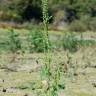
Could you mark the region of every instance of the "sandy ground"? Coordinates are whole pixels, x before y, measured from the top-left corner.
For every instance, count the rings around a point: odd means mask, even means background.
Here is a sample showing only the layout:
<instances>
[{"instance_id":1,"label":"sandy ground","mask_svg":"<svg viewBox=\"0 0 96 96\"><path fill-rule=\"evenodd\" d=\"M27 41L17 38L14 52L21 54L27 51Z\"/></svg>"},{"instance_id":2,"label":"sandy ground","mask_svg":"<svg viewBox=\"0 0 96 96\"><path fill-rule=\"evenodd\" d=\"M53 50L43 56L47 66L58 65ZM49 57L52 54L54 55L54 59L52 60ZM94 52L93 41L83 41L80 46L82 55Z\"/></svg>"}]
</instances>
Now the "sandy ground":
<instances>
[{"instance_id":1,"label":"sandy ground","mask_svg":"<svg viewBox=\"0 0 96 96\"><path fill-rule=\"evenodd\" d=\"M44 55L40 53L35 53L31 54L17 55L14 62L11 62L13 54L1 54L0 57L0 96L41 96L35 94L41 91L42 87L40 77L40 68L43 63L43 59ZM62 63L62 70L65 70L64 69L64 65L68 60L68 59L67 55L69 54L71 58L70 64L74 67L75 65L75 69L73 69L69 68L67 72L72 73L71 76L65 76L62 71L62 81L65 85L65 90L61 89L58 91L58 95L61 96L96 96L96 48L89 48L83 49L83 48L78 51L74 53L64 52L64 51L52 53L52 57L53 61L52 60L52 65L55 66L55 64L59 64ZM74 73L78 74L73 76L73 75ZM38 61L39 63L36 62Z\"/></svg>"}]
</instances>

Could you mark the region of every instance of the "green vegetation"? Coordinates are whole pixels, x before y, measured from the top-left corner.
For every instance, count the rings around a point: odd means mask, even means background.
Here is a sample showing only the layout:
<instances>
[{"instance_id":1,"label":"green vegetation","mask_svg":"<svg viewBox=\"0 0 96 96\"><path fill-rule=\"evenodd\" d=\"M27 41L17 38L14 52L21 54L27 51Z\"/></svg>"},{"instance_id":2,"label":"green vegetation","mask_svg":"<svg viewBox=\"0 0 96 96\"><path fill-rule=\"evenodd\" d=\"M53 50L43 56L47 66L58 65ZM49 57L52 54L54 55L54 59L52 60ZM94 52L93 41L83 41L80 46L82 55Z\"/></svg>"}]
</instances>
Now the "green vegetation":
<instances>
[{"instance_id":1,"label":"green vegetation","mask_svg":"<svg viewBox=\"0 0 96 96\"><path fill-rule=\"evenodd\" d=\"M21 53L24 52L30 53L31 51L31 53L36 52L42 52L40 53L44 52L43 35L43 30L39 29L37 31L37 28L34 28L30 30L18 30L14 29L10 30L5 29L1 29L0 34L0 53L4 52L5 53L14 53L14 51L18 53L19 50ZM95 38L91 38L96 34L94 33L93 32L92 37L91 34L90 33L88 37L87 35L86 37L87 33L82 34L82 35L79 33L78 34L76 33L67 32L63 34L62 31L60 34L55 32L49 32L50 41L49 46L50 51L59 50L67 50L75 52L79 50L80 48L84 47L88 47L95 46L96 44ZM45 44L46 48L45 46L46 49L44 50L47 50L47 44L46 46ZM83 35L83 37L81 36Z\"/></svg>"},{"instance_id":2,"label":"green vegetation","mask_svg":"<svg viewBox=\"0 0 96 96\"><path fill-rule=\"evenodd\" d=\"M66 25L67 25L67 30L68 29L72 31L86 31L90 30L92 31L96 31L96 23L95 25L96 19L96 10L95 6L96 4L96 0L64 0L49 0L48 3L49 6L48 11L49 14L47 15L51 16L50 20L49 20L51 24L57 26L61 21ZM12 24L16 27L20 26L18 24L24 23L27 27L30 26L30 21L33 25L36 24L41 23L43 21L42 14L42 7L41 0L26 0L28 1L20 0L1 0L0 3L0 21L7 22L12 22ZM62 26L65 28L66 26ZM1 24L3 27L2 23ZM8 26L7 24L6 26ZM14 24L15 23L17 24Z\"/></svg>"},{"instance_id":3,"label":"green vegetation","mask_svg":"<svg viewBox=\"0 0 96 96\"><path fill-rule=\"evenodd\" d=\"M0 29L0 96L96 96L96 84L95 80L96 74L96 37L95 38L96 33L90 31L95 31L95 20L96 22L95 5L96 4L95 0L57 0L38 0L40 1L32 0L26 0L28 1L20 0L0 0L0 27L4 27ZM5 23L8 24L6 28ZM65 28L64 31L60 29ZM6 7L3 6L6 5ZM79 32L82 31L82 33Z\"/></svg>"},{"instance_id":4,"label":"green vegetation","mask_svg":"<svg viewBox=\"0 0 96 96\"><path fill-rule=\"evenodd\" d=\"M44 47L44 39L42 39L44 35L43 30L38 31L36 30L38 29L34 28L30 30L23 30L25 29L20 30L12 29L11 30L7 29L0 29L0 34L1 38L0 42L0 56L2 56L0 59L0 71L1 77L4 81L6 77L6 71L9 75L10 73L10 78L5 80L9 81L7 82L11 82L9 86L5 81L4 85L0 83L2 88L9 88L6 90L12 91L14 93L9 92L12 96L16 96L18 94L18 90L21 92L19 96L22 96L27 93L37 94L37 96L42 96L50 93L51 95L52 96L64 96L61 94L65 94L66 95L68 91L70 94L83 94L80 90L81 93L74 93L73 90L79 90L79 86L77 87L77 82L82 85L80 86L82 89L82 86L86 86L86 89L90 87L87 86L92 86L88 84L84 85L85 83L84 82L88 75L87 72L90 68L90 73L92 76L96 73L91 70L95 70L95 61L95 49L96 43L95 39L91 38L91 37L95 35L95 33L91 34L87 33L81 33L83 34L77 33L72 33L68 32L63 34L62 32L57 34L58 33L52 32L54 33L49 32L50 42L53 42L56 47L51 50L49 46L49 50L50 54L48 52L48 48ZM76 87L77 89L72 88L72 90L69 88L70 86L72 87L72 86ZM46 48L45 55L44 53L44 49L42 48ZM5 92L6 96L11 96L6 94L9 91ZM23 56L22 54L22 50L25 52ZM80 81L77 80L77 78L80 78ZM91 96L87 93L83 93L88 95ZM34 47L35 43L37 45ZM82 79L82 75L85 75L83 77ZM59 91L63 91L63 93L61 92ZM84 83L84 84L81 84L82 83L80 82ZM12 50L9 49L12 48ZM71 90L70 92L68 90ZM88 35L89 37L86 36ZM9 62L12 61L14 62ZM84 72L82 73L83 70Z\"/></svg>"},{"instance_id":5,"label":"green vegetation","mask_svg":"<svg viewBox=\"0 0 96 96\"><path fill-rule=\"evenodd\" d=\"M9 42L10 50L13 54L21 50L22 49L21 42L19 36L20 35L15 32L14 31L12 28L10 31L9 29L10 34L9 35L9 40L10 38Z\"/></svg>"},{"instance_id":6,"label":"green vegetation","mask_svg":"<svg viewBox=\"0 0 96 96\"><path fill-rule=\"evenodd\" d=\"M30 30L29 39L28 37L29 41L28 40L29 44L29 49L31 53L35 51L38 52L43 52L44 50L43 37L43 35L42 30L37 29L39 30L35 29L32 29L34 30Z\"/></svg>"},{"instance_id":7,"label":"green vegetation","mask_svg":"<svg viewBox=\"0 0 96 96\"><path fill-rule=\"evenodd\" d=\"M66 33L63 37L62 42L61 40L63 48L66 50L68 50L72 52L77 52L75 51L79 50L80 47L86 47L91 46L96 44L96 42L94 40L90 40L90 37L89 40L84 40L84 38L82 38L82 34L78 39L78 35L77 37L74 33L69 34L71 33L67 34Z\"/></svg>"},{"instance_id":8,"label":"green vegetation","mask_svg":"<svg viewBox=\"0 0 96 96\"><path fill-rule=\"evenodd\" d=\"M54 73L54 78L52 78L53 72L51 72L52 68L51 70L52 59L52 55L51 57L52 53L49 46L50 46L49 36L48 29L49 18L48 13L48 0L42 0L42 4L43 14L43 19L44 29L43 33L44 39L43 37L44 41L43 39L44 47L44 55L45 53L44 63L45 63L41 69L41 78L43 75L44 79L42 82L47 84L43 84L48 86L44 86L48 88L46 88L46 91L44 87L44 90L45 92L44 92L46 96L57 96L58 86L60 78L60 71L58 70L60 70L58 66L56 68L55 75ZM47 50L46 48L47 46Z\"/></svg>"}]
</instances>

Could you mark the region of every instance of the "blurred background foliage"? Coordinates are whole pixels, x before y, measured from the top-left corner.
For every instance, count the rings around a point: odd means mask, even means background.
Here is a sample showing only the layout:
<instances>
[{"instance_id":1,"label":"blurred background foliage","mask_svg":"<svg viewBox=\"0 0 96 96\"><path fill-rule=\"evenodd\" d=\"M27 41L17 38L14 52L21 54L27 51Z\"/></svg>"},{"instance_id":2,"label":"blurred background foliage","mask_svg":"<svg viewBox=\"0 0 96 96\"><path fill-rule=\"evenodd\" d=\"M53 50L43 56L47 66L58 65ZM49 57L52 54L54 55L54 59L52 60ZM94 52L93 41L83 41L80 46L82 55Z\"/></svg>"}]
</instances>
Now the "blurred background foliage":
<instances>
[{"instance_id":1,"label":"blurred background foliage","mask_svg":"<svg viewBox=\"0 0 96 96\"><path fill-rule=\"evenodd\" d=\"M64 28L66 24L67 26L67 28L72 31L86 31L90 30L92 31L96 31L96 0L49 0L49 16L52 16L51 20L50 18L50 23L51 25L56 27L58 26L62 26ZM28 24L25 22L30 22L34 24L40 24L42 21L42 15L41 0L0 0L0 22L12 22L21 24L25 23Z\"/></svg>"}]
</instances>

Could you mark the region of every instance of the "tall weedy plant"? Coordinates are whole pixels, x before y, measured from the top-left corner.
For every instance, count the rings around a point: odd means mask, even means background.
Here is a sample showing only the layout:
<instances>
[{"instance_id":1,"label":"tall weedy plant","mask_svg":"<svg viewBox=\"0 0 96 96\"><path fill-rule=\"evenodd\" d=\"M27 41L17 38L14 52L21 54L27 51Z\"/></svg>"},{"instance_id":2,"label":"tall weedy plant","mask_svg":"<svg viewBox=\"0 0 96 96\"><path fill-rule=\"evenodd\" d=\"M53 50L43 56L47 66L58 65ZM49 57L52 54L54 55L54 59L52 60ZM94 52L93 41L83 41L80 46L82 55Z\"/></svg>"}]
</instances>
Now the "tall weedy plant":
<instances>
[{"instance_id":1,"label":"tall weedy plant","mask_svg":"<svg viewBox=\"0 0 96 96\"><path fill-rule=\"evenodd\" d=\"M57 91L59 83L60 77L60 70L58 69L60 69L58 65L55 72L56 74L55 73L54 77L53 79L51 75L52 75L51 67L52 59L51 60L52 53L50 47L50 43L48 31L48 25L49 21L48 10L48 0L42 0L42 5L43 19L44 30L43 31L43 35L44 39L43 37L44 49L45 58L44 61L45 61L44 64L44 65L41 70L41 76L45 77L43 79L45 80L44 83L46 82L48 84L44 84L47 85L47 93L45 90L45 94L48 96L57 96Z\"/></svg>"},{"instance_id":2,"label":"tall weedy plant","mask_svg":"<svg viewBox=\"0 0 96 96\"><path fill-rule=\"evenodd\" d=\"M41 76L42 76L45 81L46 79L47 86L48 84L47 93L44 93L48 96L52 96L51 93L51 87L50 83L51 79L51 71L50 67L51 63L51 53L49 41L48 27L49 20L48 11L48 0L41 0L42 2L42 6L43 20L43 25L44 27L43 32L43 36L44 50L45 57L44 60L44 65L41 70Z\"/></svg>"},{"instance_id":3,"label":"tall weedy plant","mask_svg":"<svg viewBox=\"0 0 96 96\"><path fill-rule=\"evenodd\" d=\"M49 81L50 79L50 70L51 58L51 54L49 41L48 28L48 22L49 24L48 20L49 22L48 9L48 0L42 0L42 5L43 19L43 26L44 24L43 37L44 48L45 60L45 67L44 65L45 69L45 72L43 70L44 73L43 74L45 73L45 76Z\"/></svg>"}]
</instances>

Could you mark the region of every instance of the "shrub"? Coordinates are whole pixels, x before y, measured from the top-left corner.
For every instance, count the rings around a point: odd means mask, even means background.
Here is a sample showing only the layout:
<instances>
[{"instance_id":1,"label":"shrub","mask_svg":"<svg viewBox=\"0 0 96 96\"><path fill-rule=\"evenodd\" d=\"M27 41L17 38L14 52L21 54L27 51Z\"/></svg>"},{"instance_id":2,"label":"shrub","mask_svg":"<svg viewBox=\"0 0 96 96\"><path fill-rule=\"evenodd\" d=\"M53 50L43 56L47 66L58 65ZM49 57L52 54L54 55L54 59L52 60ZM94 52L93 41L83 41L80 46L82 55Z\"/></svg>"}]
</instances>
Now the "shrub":
<instances>
[{"instance_id":1,"label":"shrub","mask_svg":"<svg viewBox=\"0 0 96 96\"><path fill-rule=\"evenodd\" d=\"M64 35L63 39L62 40L62 44L64 49L67 50L71 51L72 52L77 51L78 47L77 44L78 46L78 41L75 37L75 35L71 34L67 35Z\"/></svg>"},{"instance_id":2,"label":"shrub","mask_svg":"<svg viewBox=\"0 0 96 96\"><path fill-rule=\"evenodd\" d=\"M21 44L20 37L19 39L19 34L15 33L15 32L12 28L10 31L9 40L10 50L12 53L16 53L18 51L22 49Z\"/></svg>"},{"instance_id":3,"label":"shrub","mask_svg":"<svg viewBox=\"0 0 96 96\"><path fill-rule=\"evenodd\" d=\"M95 24L96 20L96 17L93 17L93 18L90 16L84 15L86 16L80 16L82 17L78 20L74 20L69 26L69 30L72 31L80 32L89 31L96 31L96 22Z\"/></svg>"},{"instance_id":4,"label":"shrub","mask_svg":"<svg viewBox=\"0 0 96 96\"><path fill-rule=\"evenodd\" d=\"M86 47L91 46L96 44L96 41L92 40L78 40L78 44L81 46L86 46L84 47L88 46Z\"/></svg>"},{"instance_id":5,"label":"shrub","mask_svg":"<svg viewBox=\"0 0 96 96\"><path fill-rule=\"evenodd\" d=\"M89 39L91 38L87 39L85 38L87 37L83 38L81 34L81 37L79 37L76 35L72 33L73 34L65 34L62 39L62 45L64 49L65 50L69 50L71 52L75 52L81 47L86 47L91 46L96 44L96 41Z\"/></svg>"},{"instance_id":6,"label":"shrub","mask_svg":"<svg viewBox=\"0 0 96 96\"><path fill-rule=\"evenodd\" d=\"M88 30L86 25L84 24L85 23L79 20L75 20L69 25L67 26L69 26L69 30L72 31L79 32L83 32L87 30Z\"/></svg>"},{"instance_id":7,"label":"shrub","mask_svg":"<svg viewBox=\"0 0 96 96\"><path fill-rule=\"evenodd\" d=\"M30 32L29 35L29 48L30 52L44 52L44 41L43 43L44 38L42 30L38 29L38 30L33 28ZM51 42L50 44L50 49L51 47ZM47 50L47 45L45 47Z\"/></svg>"}]
</instances>

